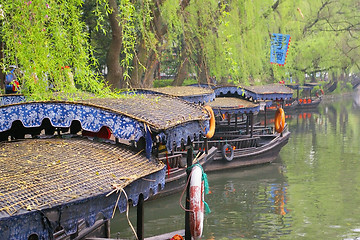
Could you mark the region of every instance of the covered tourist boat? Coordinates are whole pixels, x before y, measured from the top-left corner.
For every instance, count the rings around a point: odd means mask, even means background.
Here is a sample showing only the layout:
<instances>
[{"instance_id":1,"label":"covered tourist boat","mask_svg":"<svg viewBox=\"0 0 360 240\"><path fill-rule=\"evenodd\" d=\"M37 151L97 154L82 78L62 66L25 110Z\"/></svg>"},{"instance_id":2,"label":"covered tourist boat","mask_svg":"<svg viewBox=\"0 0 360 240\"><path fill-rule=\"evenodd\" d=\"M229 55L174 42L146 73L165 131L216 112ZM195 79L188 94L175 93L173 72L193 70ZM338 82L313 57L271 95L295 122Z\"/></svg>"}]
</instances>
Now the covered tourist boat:
<instances>
[{"instance_id":1,"label":"covered tourist boat","mask_svg":"<svg viewBox=\"0 0 360 240\"><path fill-rule=\"evenodd\" d=\"M324 91L320 90L316 93L316 96L312 96L311 93L314 87L318 85L309 83L302 86L298 84L274 84L261 86L257 86L246 88L251 92L253 92L257 95L262 96L260 95L267 96L272 95L276 97L276 94L280 94L284 97L280 99L266 97L266 99L274 101L270 106L267 106L260 111L263 113L266 111L271 112L275 112L279 105L287 112L291 111L304 110L308 110L317 108L321 101L321 97ZM293 98L293 91L296 90L297 92L296 98ZM303 97L300 97L300 91L304 92L303 93Z\"/></svg>"},{"instance_id":2,"label":"covered tourist boat","mask_svg":"<svg viewBox=\"0 0 360 240\"><path fill-rule=\"evenodd\" d=\"M186 125L187 120L195 120L194 117L200 114L202 116L210 113L202 107L200 105L213 100L215 96L213 90L201 89L194 87L182 86L184 87L153 88L155 89L135 89L126 94L130 94L140 95L144 98L152 98L156 100L155 114L159 114L155 117L159 117L167 122L180 123L184 121ZM165 163L167 167L166 182L164 189L159 192L159 194L152 196L151 199L154 199L172 194L181 191L186 183L187 151L190 146L184 138L175 144L173 148L168 145L174 141L172 139L164 141L161 133L156 141L156 150L157 156L161 161ZM206 143L204 148L200 150L192 148L193 153L196 157L191 161L198 163L205 169L213 159L216 153L216 147L209 147ZM209 119L208 117L203 129L196 127L189 126L190 133L186 133L191 141L202 139L207 141L205 136L209 129ZM177 121L166 119L173 114L179 117ZM154 108L152 104L148 106L142 106L144 110ZM183 133L180 127L178 135ZM143 105L139 101L138 106ZM151 130L156 132L156 129ZM164 144L167 144L165 148Z\"/></svg>"},{"instance_id":3,"label":"covered tourist boat","mask_svg":"<svg viewBox=\"0 0 360 240\"><path fill-rule=\"evenodd\" d=\"M321 102L324 91L320 89L313 95L312 96L312 92L315 86L320 86L319 84L313 83L306 83L302 86L298 84L286 84L286 86L294 90L296 90L297 94L295 98L291 101L286 102L284 105L284 109L289 111L294 110L309 110L316 109ZM302 91L302 94L300 94L300 91Z\"/></svg>"},{"instance_id":4,"label":"covered tourist boat","mask_svg":"<svg viewBox=\"0 0 360 240\"><path fill-rule=\"evenodd\" d=\"M251 86L245 87L247 95L252 97L254 100L259 101L271 100L274 101L283 101L292 99L293 95L293 91L289 88L283 84L266 84L268 85Z\"/></svg>"},{"instance_id":5,"label":"covered tourist boat","mask_svg":"<svg viewBox=\"0 0 360 240\"><path fill-rule=\"evenodd\" d=\"M205 134L209 128L209 113L201 107L172 97L161 95L134 95L116 99L92 99L73 101L30 101L0 105L0 135L2 152L0 156L1 175L0 188L0 239L84 239L90 236L101 237L109 237L109 220L117 207L122 212L126 211L128 202L138 206L137 235L139 239L143 239L143 201L159 193L165 186L167 172L165 164L156 157L162 144L170 154L176 146L189 145L197 136Z\"/></svg>"},{"instance_id":6,"label":"covered tourist boat","mask_svg":"<svg viewBox=\"0 0 360 240\"><path fill-rule=\"evenodd\" d=\"M269 163L276 159L281 149L288 141L290 134L286 125L281 133L274 132L274 127L266 126L262 126L254 124L254 114L259 113L260 105L243 99L230 97L217 98L209 104L215 112L217 116L225 116L229 125L222 123L217 126L214 136L208 141L208 145L217 147L217 153L213 160L205 170L212 171ZM201 141L194 141L194 148L203 148L203 142ZM242 116L246 114L245 121L240 121L237 116ZM236 115L235 121L230 122L232 116Z\"/></svg>"},{"instance_id":7,"label":"covered tourist boat","mask_svg":"<svg viewBox=\"0 0 360 240\"><path fill-rule=\"evenodd\" d=\"M285 89L275 90L276 85L274 85L274 89L270 90L258 89L249 87L229 86L218 86L213 89L216 95L214 102L207 103L213 110L215 114L216 124L216 130L214 135L207 143L209 147L213 146L217 147L217 153L214 159L205 170L212 171L268 163L274 161L277 157L282 147L287 143L290 136L287 124L284 124L278 133L275 126L267 126L265 117L265 126L254 122L254 117L260 112L260 103L269 107L273 100L281 101L292 98L292 92ZM203 148L204 141L194 141L194 148Z\"/></svg>"}]
</instances>

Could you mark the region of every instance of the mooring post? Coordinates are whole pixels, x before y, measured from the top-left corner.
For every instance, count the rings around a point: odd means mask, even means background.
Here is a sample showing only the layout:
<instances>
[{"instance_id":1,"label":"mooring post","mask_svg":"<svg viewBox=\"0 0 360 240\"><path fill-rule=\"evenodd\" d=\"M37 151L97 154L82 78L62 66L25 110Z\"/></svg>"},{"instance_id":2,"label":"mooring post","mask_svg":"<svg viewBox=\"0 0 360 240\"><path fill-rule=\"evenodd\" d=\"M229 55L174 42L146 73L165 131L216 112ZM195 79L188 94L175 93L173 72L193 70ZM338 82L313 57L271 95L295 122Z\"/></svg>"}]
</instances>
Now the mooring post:
<instances>
[{"instance_id":1,"label":"mooring post","mask_svg":"<svg viewBox=\"0 0 360 240\"><path fill-rule=\"evenodd\" d=\"M144 198L143 194L140 194L139 197L137 207L137 235L139 240L143 240L144 238Z\"/></svg>"},{"instance_id":2,"label":"mooring post","mask_svg":"<svg viewBox=\"0 0 360 240\"><path fill-rule=\"evenodd\" d=\"M252 111L250 114L251 128L250 136L253 137L254 122L254 119Z\"/></svg>"},{"instance_id":3,"label":"mooring post","mask_svg":"<svg viewBox=\"0 0 360 240\"><path fill-rule=\"evenodd\" d=\"M208 147L209 149L208 144L208 140L205 136L204 138L204 142L205 154L208 154Z\"/></svg>"},{"instance_id":4,"label":"mooring post","mask_svg":"<svg viewBox=\"0 0 360 240\"><path fill-rule=\"evenodd\" d=\"M264 122L265 120L264 125L265 129L267 126L267 110L266 103L265 101L264 111L265 115L264 119L265 117Z\"/></svg>"},{"instance_id":5,"label":"mooring post","mask_svg":"<svg viewBox=\"0 0 360 240\"><path fill-rule=\"evenodd\" d=\"M237 113L235 113L235 131L237 131L237 121L238 117Z\"/></svg>"},{"instance_id":6,"label":"mooring post","mask_svg":"<svg viewBox=\"0 0 360 240\"><path fill-rule=\"evenodd\" d=\"M190 223L190 213L189 211L185 211L185 240L191 240ZM190 146L187 151L187 165L188 169L187 170L187 181L190 177L191 170L189 168L191 165L192 167L193 157L193 150ZM188 210L189 210L190 206L190 187L188 183L186 191L186 198L185 209Z\"/></svg>"},{"instance_id":7,"label":"mooring post","mask_svg":"<svg viewBox=\"0 0 360 240\"><path fill-rule=\"evenodd\" d=\"M246 135L250 134L249 133L249 129L250 119L250 114L247 114L246 125Z\"/></svg>"}]
</instances>

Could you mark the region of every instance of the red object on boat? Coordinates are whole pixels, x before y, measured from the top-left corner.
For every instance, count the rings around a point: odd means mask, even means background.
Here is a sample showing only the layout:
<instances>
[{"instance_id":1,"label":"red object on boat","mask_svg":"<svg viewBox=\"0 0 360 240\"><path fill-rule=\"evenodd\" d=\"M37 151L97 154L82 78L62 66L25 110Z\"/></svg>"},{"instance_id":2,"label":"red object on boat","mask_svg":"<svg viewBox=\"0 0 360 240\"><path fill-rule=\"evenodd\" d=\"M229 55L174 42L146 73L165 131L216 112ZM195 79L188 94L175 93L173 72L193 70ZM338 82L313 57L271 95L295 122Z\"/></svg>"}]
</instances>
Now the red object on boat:
<instances>
[{"instance_id":1,"label":"red object on boat","mask_svg":"<svg viewBox=\"0 0 360 240\"><path fill-rule=\"evenodd\" d=\"M105 139L110 139L111 135L111 132L109 128L105 126L103 126L98 132L94 132L83 130L82 133L83 136L94 137Z\"/></svg>"}]
</instances>

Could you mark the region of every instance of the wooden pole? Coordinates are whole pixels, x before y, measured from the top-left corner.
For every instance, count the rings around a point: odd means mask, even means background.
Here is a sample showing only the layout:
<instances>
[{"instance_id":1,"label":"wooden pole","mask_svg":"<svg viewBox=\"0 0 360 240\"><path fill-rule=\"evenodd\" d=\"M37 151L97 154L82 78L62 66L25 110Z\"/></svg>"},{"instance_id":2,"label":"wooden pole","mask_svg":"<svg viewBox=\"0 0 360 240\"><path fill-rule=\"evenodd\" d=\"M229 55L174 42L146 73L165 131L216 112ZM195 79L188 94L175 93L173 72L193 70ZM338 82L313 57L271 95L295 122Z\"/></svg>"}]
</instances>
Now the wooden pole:
<instances>
[{"instance_id":1,"label":"wooden pole","mask_svg":"<svg viewBox=\"0 0 360 240\"><path fill-rule=\"evenodd\" d=\"M137 235L139 240L143 240L144 238L144 198L143 194L140 194L139 197L137 207Z\"/></svg>"},{"instance_id":2,"label":"wooden pole","mask_svg":"<svg viewBox=\"0 0 360 240\"><path fill-rule=\"evenodd\" d=\"M251 128L250 136L253 137L253 133L254 121L253 113L250 113Z\"/></svg>"},{"instance_id":3,"label":"wooden pole","mask_svg":"<svg viewBox=\"0 0 360 240\"><path fill-rule=\"evenodd\" d=\"M249 129L250 119L250 114L247 114L246 125L246 135L250 134L249 133Z\"/></svg>"},{"instance_id":4,"label":"wooden pole","mask_svg":"<svg viewBox=\"0 0 360 240\"><path fill-rule=\"evenodd\" d=\"M190 223L190 213L189 211L185 211L185 240L191 240ZM188 167L192 166L193 156L193 150L190 146L187 151L187 167L190 168ZM186 198L185 209L188 210L189 210L190 206L190 187L191 186L187 185L186 194ZM187 170L187 180L188 180L190 176L191 170Z\"/></svg>"},{"instance_id":5,"label":"wooden pole","mask_svg":"<svg viewBox=\"0 0 360 240\"><path fill-rule=\"evenodd\" d=\"M238 116L236 112L235 114L235 132L237 129L237 120Z\"/></svg>"},{"instance_id":6,"label":"wooden pole","mask_svg":"<svg viewBox=\"0 0 360 240\"><path fill-rule=\"evenodd\" d=\"M265 103L264 110L265 116L265 120L264 127L268 126L267 125L267 112L266 101Z\"/></svg>"},{"instance_id":7,"label":"wooden pole","mask_svg":"<svg viewBox=\"0 0 360 240\"><path fill-rule=\"evenodd\" d=\"M111 234L110 236L110 220L106 220L104 224L105 228L104 232L105 230L105 236L106 238L110 238Z\"/></svg>"},{"instance_id":8,"label":"wooden pole","mask_svg":"<svg viewBox=\"0 0 360 240\"><path fill-rule=\"evenodd\" d=\"M208 140L205 136L204 141L204 143L205 147L204 145L205 149L205 153L208 154L208 147L209 149L208 144Z\"/></svg>"}]
</instances>

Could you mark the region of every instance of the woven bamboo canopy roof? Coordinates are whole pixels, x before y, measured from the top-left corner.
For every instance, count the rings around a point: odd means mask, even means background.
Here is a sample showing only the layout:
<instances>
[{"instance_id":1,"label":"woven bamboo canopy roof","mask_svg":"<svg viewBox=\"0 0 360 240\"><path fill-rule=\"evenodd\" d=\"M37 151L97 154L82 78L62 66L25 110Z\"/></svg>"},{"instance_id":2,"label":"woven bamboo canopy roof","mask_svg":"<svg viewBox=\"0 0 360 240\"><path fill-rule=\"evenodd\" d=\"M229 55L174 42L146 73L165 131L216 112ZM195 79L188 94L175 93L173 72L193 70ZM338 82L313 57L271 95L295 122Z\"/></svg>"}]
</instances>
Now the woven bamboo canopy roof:
<instances>
[{"instance_id":1,"label":"woven bamboo canopy roof","mask_svg":"<svg viewBox=\"0 0 360 240\"><path fill-rule=\"evenodd\" d=\"M166 95L154 94L136 94L125 98L113 99L108 98L106 99L100 99L96 98L87 100L83 100L79 102L97 106L130 116L140 121L145 122L156 129L166 129L183 123L200 120L208 120L209 117L206 111L201 107L180 99Z\"/></svg>"},{"instance_id":2,"label":"woven bamboo canopy roof","mask_svg":"<svg viewBox=\"0 0 360 240\"><path fill-rule=\"evenodd\" d=\"M168 87L154 88L150 88L152 91L167 94L173 96L195 96L199 95L210 94L214 91L210 90L212 89L199 87L191 86L174 86L172 87Z\"/></svg>"},{"instance_id":3,"label":"woven bamboo canopy roof","mask_svg":"<svg viewBox=\"0 0 360 240\"><path fill-rule=\"evenodd\" d=\"M275 94L273 93L280 94L292 94L293 92L291 89L286 86L282 84L268 84L270 85L252 86L246 87L246 89L254 92L258 94Z\"/></svg>"},{"instance_id":4,"label":"woven bamboo canopy roof","mask_svg":"<svg viewBox=\"0 0 360 240\"><path fill-rule=\"evenodd\" d=\"M244 99L232 97L218 97L212 102L208 103L208 105L212 107L212 109L216 112L220 111L222 113L231 111L232 112L242 113L249 112L258 112L259 110L259 104Z\"/></svg>"},{"instance_id":5,"label":"woven bamboo canopy roof","mask_svg":"<svg viewBox=\"0 0 360 240\"><path fill-rule=\"evenodd\" d=\"M187 101L197 103L204 103L212 101L215 97L215 92L210 88L199 87L193 86L172 86L170 87L153 88L143 89L138 89L138 91L148 92L152 93L165 94L171 96L178 97Z\"/></svg>"},{"instance_id":6,"label":"woven bamboo canopy roof","mask_svg":"<svg viewBox=\"0 0 360 240\"><path fill-rule=\"evenodd\" d=\"M210 118L207 112L200 106L188 102L175 97L158 94L138 94L134 95L128 95L122 98L92 98L84 100L72 101L60 101L56 100L52 101L36 101L38 102L29 101L20 103L16 103L13 105L20 104L24 105L37 103L42 104L49 104L53 103L58 104L65 104L69 105L73 104L91 106L101 109L128 116L140 122L143 122L149 125L155 129L167 129L183 123L194 121L204 121ZM8 106L0 106L0 108L6 107Z\"/></svg>"},{"instance_id":7,"label":"woven bamboo canopy roof","mask_svg":"<svg viewBox=\"0 0 360 240\"><path fill-rule=\"evenodd\" d=\"M126 140L133 140L138 141L141 137L145 137L148 128L165 142L168 149L171 150L174 142L178 147L184 139L186 144L188 139L192 140L196 135L203 134L208 130L210 115L202 106L172 96L159 94L140 94L129 93L118 96L118 98L92 98L73 101L62 100L40 101L30 101L8 104L0 106L0 132L4 132L10 130L14 121L20 121L25 128L30 128L39 127L45 119L48 119L53 127L62 128L69 128L73 121L77 121L81 124L81 128L86 131L97 132L104 126L109 128L115 138Z\"/></svg>"},{"instance_id":8,"label":"woven bamboo canopy roof","mask_svg":"<svg viewBox=\"0 0 360 240\"><path fill-rule=\"evenodd\" d=\"M231 97L218 97L212 102L207 104L213 108L232 108L236 109L245 108L252 108L258 106L259 104L243 99Z\"/></svg>"},{"instance_id":9,"label":"woven bamboo canopy roof","mask_svg":"<svg viewBox=\"0 0 360 240\"><path fill-rule=\"evenodd\" d=\"M163 169L164 165L154 160L149 160L142 154L138 154L117 145L95 142L80 138L69 139L52 138L54 139L33 139L14 142L0 142L1 151L0 156L0 217L17 214L26 211L46 209L55 206L92 197L96 195L112 192L114 185L123 188L138 179L159 171Z\"/></svg>"}]
</instances>

